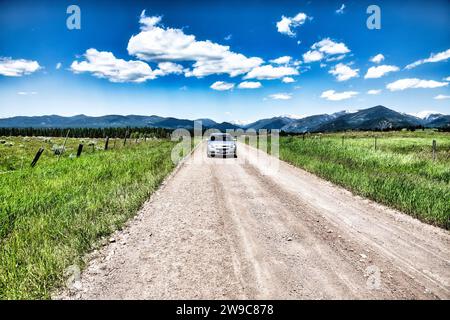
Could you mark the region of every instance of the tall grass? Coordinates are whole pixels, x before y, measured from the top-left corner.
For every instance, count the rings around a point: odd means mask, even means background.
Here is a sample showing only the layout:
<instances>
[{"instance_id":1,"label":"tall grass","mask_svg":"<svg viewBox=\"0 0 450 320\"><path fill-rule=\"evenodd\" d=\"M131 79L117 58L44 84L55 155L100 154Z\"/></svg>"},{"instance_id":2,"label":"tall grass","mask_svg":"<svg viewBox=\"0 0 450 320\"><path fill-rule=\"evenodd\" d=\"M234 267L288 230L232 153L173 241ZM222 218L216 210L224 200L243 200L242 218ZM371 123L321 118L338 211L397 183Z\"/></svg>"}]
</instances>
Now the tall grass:
<instances>
[{"instance_id":1,"label":"tall grass","mask_svg":"<svg viewBox=\"0 0 450 320\"><path fill-rule=\"evenodd\" d=\"M47 159L32 169L28 165L23 169L7 174L0 175L0 299L24 299L49 298L53 287L62 283L65 268L74 264L82 265L81 256L90 250L99 238L109 234L131 217L174 167L170 157L174 143L169 141L151 141L105 152L90 152L77 159L66 157L58 161ZM52 161L51 165L44 163Z\"/></svg>"},{"instance_id":2,"label":"tall grass","mask_svg":"<svg viewBox=\"0 0 450 320\"><path fill-rule=\"evenodd\" d=\"M427 133L406 135L401 133L378 134L376 151L373 133L345 134L342 145L342 134L334 134L310 136L305 139L301 137L282 137L280 143L280 158L297 166L305 169L352 191L357 194L398 209L428 223L437 225L448 229L450 217L450 135L434 133L432 136ZM432 139L436 139L438 143L437 161L432 161L431 145Z\"/></svg>"}]
</instances>

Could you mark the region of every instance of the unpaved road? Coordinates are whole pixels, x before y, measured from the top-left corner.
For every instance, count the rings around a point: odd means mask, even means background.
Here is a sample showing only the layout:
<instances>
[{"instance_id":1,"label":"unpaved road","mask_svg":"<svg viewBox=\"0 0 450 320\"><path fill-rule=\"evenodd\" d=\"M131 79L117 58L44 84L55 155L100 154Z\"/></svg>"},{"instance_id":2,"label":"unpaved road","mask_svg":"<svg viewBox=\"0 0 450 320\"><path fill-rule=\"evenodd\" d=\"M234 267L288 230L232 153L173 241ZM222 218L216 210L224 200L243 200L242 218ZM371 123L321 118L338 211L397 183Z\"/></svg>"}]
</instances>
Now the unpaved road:
<instances>
[{"instance_id":1,"label":"unpaved road","mask_svg":"<svg viewBox=\"0 0 450 320\"><path fill-rule=\"evenodd\" d=\"M128 223L124 230L116 233L112 242L90 255L90 260L75 289L65 291L55 298L74 299L233 299L248 298L265 299L450 299L450 235L448 231L424 224L406 215L356 196L317 177L243 145L239 145L239 159L206 159L204 145L195 151L192 158L181 166L145 204L137 216ZM267 171L278 164L278 172Z\"/></svg>"}]
</instances>

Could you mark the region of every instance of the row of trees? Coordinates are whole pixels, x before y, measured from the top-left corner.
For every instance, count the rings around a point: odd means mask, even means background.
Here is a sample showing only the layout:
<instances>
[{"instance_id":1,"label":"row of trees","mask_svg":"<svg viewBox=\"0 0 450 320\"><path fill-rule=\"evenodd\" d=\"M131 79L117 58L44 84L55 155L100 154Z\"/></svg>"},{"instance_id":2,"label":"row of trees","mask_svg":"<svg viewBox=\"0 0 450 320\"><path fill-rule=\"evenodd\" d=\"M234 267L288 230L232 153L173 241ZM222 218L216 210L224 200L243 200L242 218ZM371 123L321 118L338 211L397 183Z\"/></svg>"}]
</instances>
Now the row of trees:
<instances>
[{"instance_id":1,"label":"row of trees","mask_svg":"<svg viewBox=\"0 0 450 320\"><path fill-rule=\"evenodd\" d=\"M145 137L168 138L172 130L161 128L153 128L147 127L133 128L127 127L129 128L70 128L70 136L76 138L103 138L107 136L113 138L124 138L127 132L127 136L131 138ZM35 136L58 137L63 137L68 133L69 128L0 128L0 136Z\"/></svg>"}]
</instances>

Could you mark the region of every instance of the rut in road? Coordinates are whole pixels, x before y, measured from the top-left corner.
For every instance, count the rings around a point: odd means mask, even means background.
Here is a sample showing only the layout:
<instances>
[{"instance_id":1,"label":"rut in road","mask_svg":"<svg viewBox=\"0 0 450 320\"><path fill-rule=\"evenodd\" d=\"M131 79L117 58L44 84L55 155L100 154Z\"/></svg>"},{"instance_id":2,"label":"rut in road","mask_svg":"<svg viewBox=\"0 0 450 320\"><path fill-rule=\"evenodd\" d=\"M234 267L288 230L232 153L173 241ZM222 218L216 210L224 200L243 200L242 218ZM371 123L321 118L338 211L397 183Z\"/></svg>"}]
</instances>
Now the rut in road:
<instances>
[{"instance_id":1,"label":"rut in road","mask_svg":"<svg viewBox=\"0 0 450 320\"><path fill-rule=\"evenodd\" d=\"M450 298L450 232L420 222L404 214L353 195L349 192L304 171L289 165L253 148L240 144L238 148L239 159L224 159L206 158L204 144L166 181L122 231L113 235L116 241L92 253L88 265L75 289L65 291L54 298L73 299L219 299L262 298L275 299L399 299L446 299Z\"/></svg>"}]
</instances>

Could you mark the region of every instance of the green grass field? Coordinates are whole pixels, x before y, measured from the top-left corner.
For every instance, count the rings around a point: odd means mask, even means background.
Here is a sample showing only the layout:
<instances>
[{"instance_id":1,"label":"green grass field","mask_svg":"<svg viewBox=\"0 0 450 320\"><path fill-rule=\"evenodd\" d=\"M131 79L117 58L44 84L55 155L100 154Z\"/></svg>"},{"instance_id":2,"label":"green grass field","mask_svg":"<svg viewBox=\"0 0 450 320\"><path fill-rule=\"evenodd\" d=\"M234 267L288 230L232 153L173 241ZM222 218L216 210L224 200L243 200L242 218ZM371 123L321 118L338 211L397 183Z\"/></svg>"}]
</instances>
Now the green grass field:
<instances>
[{"instance_id":1,"label":"green grass field","mask_svg":"<svg viewBox=\"0 0 450 320\"><path fill-rule=\"evenodd\" d=\"M174 166L171 160L171 152L175 143L167 140L150 140L137 143L131 140L125 148L122 141L117 141L115 148L103 152L104 140L92 140L92 146L87 146L92 139L84 139L85 149L80 158L72 158L81 139L69 139L66 151L59 161L51 151L54 144L62 145L63 138L46 138L0 137L5 142L0 144L0 172L7 172L0 174L0 299L26 299L49 298L52 289L64 281L64 271L71 265L83 265L82 256L98 244L98 239L109 234L120 227L124 222L134 215L142 204L172 170ZM37 148L45 146L45 151L35 168L29 168ZM114 146L114 142L110 140L110 146Z\"/></svg>"},{"instance_id":2,"label":"green grass field","mask_svg":"<svg viewBox=\"0 0 450 320\"><path fill-rule=\"evenodd\" d=\"M304 169L344 187L355 193L400 210L428 223L440 226L448 229L450 225L450 134L430 131L418 131L414 132L368 132L307 135L304 140L301 136L280 138L280 158L294 165ZM437 143L436 162L432 157L432 142L433 138ZM375 136L377 136L377 150L375 150Z\"/></svg>"},{"instance_id":3,"label":"green grass field","mask_svg":"<svg viewBox=\"0 0 450 320\"><path fill-rule=\"evenodd\" d=\"M22 137L0 137L0 299L24 299L49 298L51 291L65 280L64 271L72 265L83 266L82 256L98 244L98 239L109 234L120 227L131 217L174 167L170 157L175 142L164 140L136 141L130 138L125 147L122 140L110 140L110 150L104 151L104 139L69 139L64 153L59 160L52 150L63 144L64 138ZM305 139L301 137L282 137L280 143L280 158L307 170L363 196L398 209L422 220L448 229L450 216L450 134L427 131L378 133L368 132L307 135ZM29 168L36 151L43 146L45 151L35 168ZM431 145L434 138L437 142L436 161L432 159ZM85 144L81 158L74 158L79 143ZM378 137L376 151L374 145L374 135Z\"/></svg>"}]
</instances>

